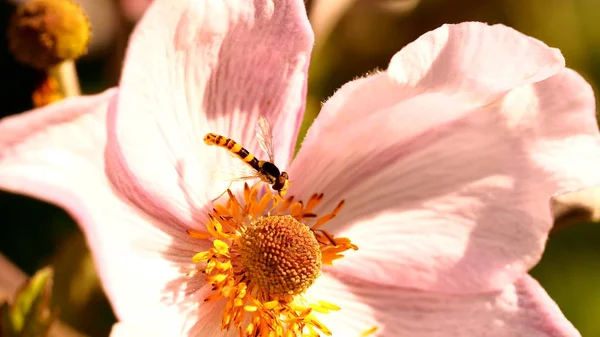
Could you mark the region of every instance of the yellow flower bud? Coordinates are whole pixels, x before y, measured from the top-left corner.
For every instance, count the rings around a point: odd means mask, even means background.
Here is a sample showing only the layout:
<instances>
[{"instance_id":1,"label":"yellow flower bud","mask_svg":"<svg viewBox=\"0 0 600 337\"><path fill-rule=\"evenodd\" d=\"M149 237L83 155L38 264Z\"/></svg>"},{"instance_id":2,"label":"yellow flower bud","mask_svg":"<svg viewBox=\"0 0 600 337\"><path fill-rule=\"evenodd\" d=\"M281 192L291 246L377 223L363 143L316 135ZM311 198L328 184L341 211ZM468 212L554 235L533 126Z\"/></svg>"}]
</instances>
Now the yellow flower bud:
<instances>
[{"instance_id":1,"label":"yellow flower bud","mask_svg":"<svg viewBox=\"0 0 600 337\"><path fill-rule=\"evenodd\" d=\"M18 61L38 69L47 69L65 60L77 59L86 53L91 35L91 29L88 18L81 7L72 0L32 0L21 5L11 19L8 30L9 45L10 49Z\"/></svg>"}]
</instances>

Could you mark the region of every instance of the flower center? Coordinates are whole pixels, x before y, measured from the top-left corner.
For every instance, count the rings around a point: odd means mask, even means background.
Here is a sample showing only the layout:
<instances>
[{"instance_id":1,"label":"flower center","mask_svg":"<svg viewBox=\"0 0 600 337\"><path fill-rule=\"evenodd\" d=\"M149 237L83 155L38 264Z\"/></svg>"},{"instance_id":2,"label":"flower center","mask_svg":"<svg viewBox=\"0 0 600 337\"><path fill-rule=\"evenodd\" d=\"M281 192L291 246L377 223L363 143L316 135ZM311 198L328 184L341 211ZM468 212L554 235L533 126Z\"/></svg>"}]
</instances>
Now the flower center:
<instances>
[{"instance_id":1,"label":"flower center","mask_svg":"<svg viewBox=\"0 0 600 337\"><path fill-rule=\"evenodd\" d=\"M321 272L322 256L319 243L310 228L289 215L262 218L251 224L241 236L240 245L241 262L251 282L255 282L260 290L274 297L280 297L284 295L296 295L305 292L314 282Z\"/></svg>"},{"instance_id":2,"label":"flower center","mask_svg":"<svg viewBox=\"0 0 600 337\"><path fill-rule=\"evenodd\" d=\"M303 295L320 275L322 264L331 265L335 259L343 258L342 251L359 249L346 238L338 238L319 227L336 217L344 203L343 199L332 212L320 217L312 211L323 200L323 194L313 194L306 204L300 201L293 202L294 196L283 199L268 192L259 198L258 193L259 183L251 188L245 184L243 204L228 190L229 198L225 204L215 204L206 227L207 232L187 232L191 237L204 240L211 240L213 245L209 250L197 253L192 258L192 262L197 263L197 270L188 274L192 277L201 276L214 290L204 301L226 301L221 322L221 330L237 329L240 337L286 337L319 336L318 331L326 335L332 335L331 331L317 319L314 313L324 314L341 308L321 300L309 302Z\"/></svg>"}]
</instances>

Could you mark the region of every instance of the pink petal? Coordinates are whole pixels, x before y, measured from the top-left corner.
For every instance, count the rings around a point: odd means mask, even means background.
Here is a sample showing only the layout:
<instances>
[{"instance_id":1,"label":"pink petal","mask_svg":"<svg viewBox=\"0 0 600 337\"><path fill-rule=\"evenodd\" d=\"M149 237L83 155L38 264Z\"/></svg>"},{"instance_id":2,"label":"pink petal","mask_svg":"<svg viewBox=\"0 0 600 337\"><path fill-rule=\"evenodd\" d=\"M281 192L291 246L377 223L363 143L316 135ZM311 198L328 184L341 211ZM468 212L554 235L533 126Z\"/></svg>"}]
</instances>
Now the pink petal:
<instances>
[{"instance_id":1,"label":"pink petal","mask_svg":"<svg viewBox=\"0 0 600 337\"><path fill-rule=\"evenodd\" d=\"M538 42L502 26L489 27L479 24L469 23L437 30L412 44L409 50L427 50L437 34L471 31L480 41L460 34L461 41L452 41L436 59L435 64L448 64L444 57L459 60L468 56L474 58L457 64L476 63L479 74L465 72L461 68L445 70L455 75L451 77L434 65L426 76L450 81L449 87L442 83L433 91L407 85L421 82L412 80L399 83L393 69L402 69L400 62L407 57L395 57L388 71L349 83L328 102L310 130L290 170L293 183L290 193L306 199L312 192L324 192L326 201L320 211L332 209L341 198L348 200L346 206L327 229L353 240L360 248L336 263L343 273L381 284L448 292L477 292L501 289L521 276L540 259L551 223L549 199L555 193L600 183L600 148L594 112L594 97L589 85L573 71L565 70L541 82L531 83L531 79L542 80L541 74L561 66L561 59L553 66L542 61L554 58L555 50L546 48L546 56ZM492 87L486 74L493 73L499 65L507 69L520 69L520 64L539 64L505 83L501 77ZM495 51L498 57L490 59L486 51L482 55L466 53L475 42ZM479 75L483 80L479 90L452 92L452 88L478 85ZM512 85L518 86L503 95L496 93ZM482 37L495 36L496 45ZM485 34L485 30L492 30L496 35ZM503 30L506 36L497 36Z\"/></svg>"},{"instance_id":2,"label":"pink petal","mask_svg":"<svg viewBox=\"0 0 600 337\"><path fill-rule=\"evenodd\" d=\"M498 94L527 83L537 82L555 74L564 67L565 62L559 50L550 48L542 42L503 25L490 26L476 21L454 25L445 25L422 36L394 56L388 70L392 78L398 83L431 91L446 91L471 95L475 98L483 98L487 95Z\"/></svg>"},{"instance_id":3,"label":"pink petal","mask_svg":"<svg viewBox=\"0 0 600 337\"><path fill-rule=\"evenodd\" d=\"M121 9L127 18L132 21L138 20L151 3L153 0L121 0L120 3Z\"/></svg>"},{"instance_id":4,"label":"pink petal","mask_svg":"<svg viewBox=\"0 0 600 337\"><path fill-rule=\"evenodd\" d=\"M178 315L174 312L164 312L162 311L150 312L145 311L140 313L139 317L125 321L122 321L114 325L110 333L110 337L123 337L142 336L149 337L184 336L188 336L185 329L183 329L182 315Z\"/></svg>"},{"instance_id":5,"label":"pink petal","mask_svg":"<svg viewBox=\"0 0 600 337\"><path fill-rule=\"evenodd\" d=\"M121 322L113 325L111 332L109 336L112 337L126 337L137 336L142 335L147 337L178 336L178 331L172 328L175 326L162 325L155 323L161 317L156 317L153 319L149 319L147 324L140 322L137 324Z\"/></svg>"},{"instance_id":6,"label":"pink petal","mask_svg":"<svg viewBox=\"0 0 600 337\"><path fill-rule=\"evenodd\" d=\"M228 337L238 337L239 333L236 329L224 330L226 331L221 330L221 322L223 317L223 313L226 304L225 301L220 301L216 302L202 302L198 310L199 314L193 327L188 332L188 336Z\"/></svg>"},{"instance_id":7,"label":"pink petal","mask_svg":"<svg viewBox=\"0 0 600 337\"><path fill-rule=\"evenodd\" d=\"M106 140L106 123L107 105L116 98L117 90L109 90L99 95L70 99L47 107L0 120L0 188L16 193L21 193L57 204L69 211L82 226L92 251L101 280L119 318L138 315L142 310L171 307L179 311L183 306L171 305L180 302L176 297L182 290L177 282L182 276L181 266L189 262L194 252L203 248L188 246L185 236L177 240L158 229L158 225L122 200L120 195L116 195L105 174L103 157Z\"/></svg>"},{"instance_id":8,"label":"pink petal","mask_svg":"<svg viewBox=\"0 0 600 337\"><path fill-rule=\"evenodd\" d=\"M223 183L214 188L211 179L215 171L226 170L229 165L244 165L239 160L229 157L225 150L207 146L202 142L205 133L214 132L231 137L261 157L266 158L259 150L254 128L260 114L266 116L274 126L277 164L286 168L292 155L304 107L306 75L313 38L302 0L270 1L177 1L166 0L153 2L132 37L121 82L121 93L117 107L109 116L109 147L110 175L120 190L141 208L165 221L177 220L188 225L194 221L194 206L205 205L224 190Z\"/></svg>"},{"instance_id":9,"label":"pink petal","mask_svg":"<svg viewBox=\"0 0 600 337\"><path fill-rule=\"evenodd\" d=\"M20 286L27 280L27 275L22 271L0 252L0 302L8 301L12 302L13 299Z\"/></svg>"},{"instance_id":10,"label":"pink petal","mask_svg":"<svg viewBox=\"0 0 600 337\"><path fill-rule=\"evenodd\" d=\"M225 305L224 301L216 302L204 302L202 297L194 297L200 307L194 315L182 316L172 312L158 311L141 313L138 317L114 325L110 337L133 336L192 336L215 337L235 337L239 336L239 332L234 329L227 331L221 330L221 324L222 316Z\"/></svg>"},{"instance_id":11,"label":"pink petal","mask_svg":"<svg viewBox=\"0 0 600 337\"><path fill-rule=\"evenodd\" d=\"M311 298L320 299L338 305L342 310L323 315L317 314L318 318L333 332L333 336L357 336L373 327L377 327L377 331L370 336L434 337L444 336L463 337L574 337L580 335L538 283L527 274L514 283L497 292L457 296L370 285L354 281L350 278L337 279L333 277L322 276L309 291Z\"/></svg>"}]
</instances>

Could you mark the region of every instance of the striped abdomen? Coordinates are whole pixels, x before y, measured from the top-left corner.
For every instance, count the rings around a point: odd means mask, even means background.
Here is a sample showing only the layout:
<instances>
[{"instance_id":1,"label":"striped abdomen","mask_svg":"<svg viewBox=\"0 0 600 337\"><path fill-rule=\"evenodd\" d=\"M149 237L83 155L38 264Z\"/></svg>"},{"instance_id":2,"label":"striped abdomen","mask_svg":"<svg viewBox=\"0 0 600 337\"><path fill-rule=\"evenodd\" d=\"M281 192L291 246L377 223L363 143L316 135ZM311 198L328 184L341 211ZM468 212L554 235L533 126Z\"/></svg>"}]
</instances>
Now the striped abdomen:
<instances>
[{"instance_id":1,"label":"striped abdomen","mask_svg":"<svg viewBox=\"0 0 600 337\"><path fill-rule=\"evenodd\" d=\"M244 148L239 144L230 138L212 133L207 133L204 138L204 142L208 145L213 145L222 147L226 149L233 154L238 157L245 162L255 170L260 171L261 168L259 164L259 160L256 159L254 155Z\"/></svg>"}]
</instances>

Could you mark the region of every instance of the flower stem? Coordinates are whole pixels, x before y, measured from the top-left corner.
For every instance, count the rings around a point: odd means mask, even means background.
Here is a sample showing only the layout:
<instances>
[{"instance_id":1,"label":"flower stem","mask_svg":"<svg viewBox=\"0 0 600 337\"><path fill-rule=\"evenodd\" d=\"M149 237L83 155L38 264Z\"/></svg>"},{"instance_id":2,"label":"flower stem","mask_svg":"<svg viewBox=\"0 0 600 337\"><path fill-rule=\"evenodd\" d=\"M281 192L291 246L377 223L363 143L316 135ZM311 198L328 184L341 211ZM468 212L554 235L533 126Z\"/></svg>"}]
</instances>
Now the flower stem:
<instances>
[{"instance_id":1,"label":"flower stem","mask_svg":"<svg viewBox=\"0 0 600 337\"><path fill-rule=\"evenodd\" d=\"M81 95L81 91L79 82L75 66L75 62L72 60L66 60L53 67L48 70L49 76L57 80L61 93L64 98L73 96L77 96Z\"/></svg>"}]
</instances>

